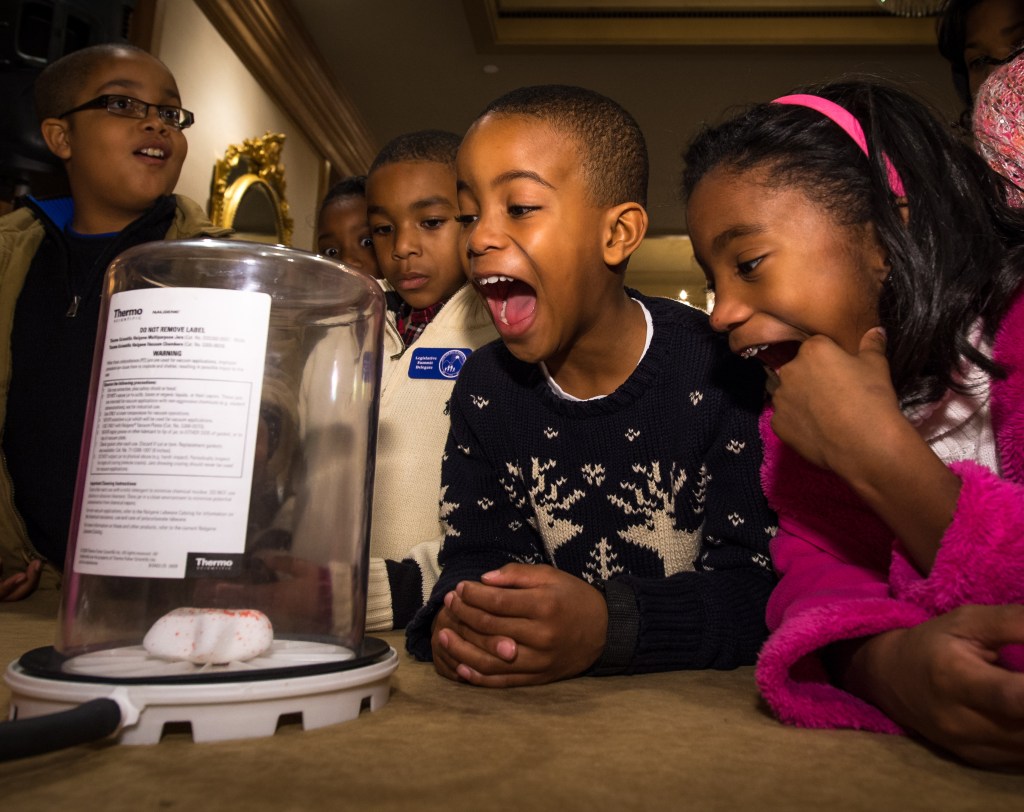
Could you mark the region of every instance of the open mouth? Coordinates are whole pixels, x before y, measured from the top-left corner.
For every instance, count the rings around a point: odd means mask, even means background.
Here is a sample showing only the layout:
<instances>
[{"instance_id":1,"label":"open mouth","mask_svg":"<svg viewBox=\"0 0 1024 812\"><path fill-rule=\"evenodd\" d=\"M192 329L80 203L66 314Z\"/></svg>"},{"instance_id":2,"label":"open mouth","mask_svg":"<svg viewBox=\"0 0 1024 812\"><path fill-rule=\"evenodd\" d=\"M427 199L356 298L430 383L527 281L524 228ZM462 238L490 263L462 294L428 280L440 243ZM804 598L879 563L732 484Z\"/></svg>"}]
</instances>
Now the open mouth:
<instances>
[{"instance_id":1,"label":"open mouth","mask_svg":"<svg viewBox=\"0 0 1024 812\"><path fill-rule=\"evenodd\" d=\"M134 154L140 155L144 157L162 160L166 158L166 153L164 149L157 147L146 147L136 150Z\"/></svg>"},{"instance_id":2,"label":"open mouth","mask_svg":"<svg viewBox=\"0 0 1024 812\"><path fill-rule=\"evenodd\" d=\"M476 279L477 285L486 301L495 324L510 327L521 325L533 316L536 306L536 293L532 287L525 283L507 276L497 275Z\"/></svg>"},{"instance_id":3,"label":"open mouth","mask_svg":"<svg viewBox=\"0 0 1024 812\"><path fill-rule=\"evenodd\" d=\"M771 344L754 345L745 349L739 353L742 358L755 358L767 368L776 372L783 366L793 360L799 350L801 341L790 340Z\"/></svg>"}]
</instances>

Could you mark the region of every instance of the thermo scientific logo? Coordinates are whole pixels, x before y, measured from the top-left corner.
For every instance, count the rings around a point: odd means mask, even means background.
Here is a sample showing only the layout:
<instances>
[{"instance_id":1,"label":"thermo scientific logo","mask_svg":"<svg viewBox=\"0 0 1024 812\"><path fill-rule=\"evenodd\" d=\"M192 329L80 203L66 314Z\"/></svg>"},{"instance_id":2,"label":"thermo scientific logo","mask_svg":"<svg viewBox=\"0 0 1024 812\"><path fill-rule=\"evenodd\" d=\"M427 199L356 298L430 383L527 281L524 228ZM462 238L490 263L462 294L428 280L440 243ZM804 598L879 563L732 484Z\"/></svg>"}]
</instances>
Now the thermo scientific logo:
<instances>
[{"instance_id":1,"label":"thermo scientific logo","mask_svg":"<svg viewBox=\"0 0 1024 812\"><path fill-rule=\"evenodd\" d=\"M229 569L233 566L233 562L229 559L219 558L209 558L201 556L196 556L196 563L197 567L209 570L217 570L221 571Z\"/></svg>"},{"instance_id":2,"label":"thermo scientific logo","mask_svg":"<svg viewBox=\"0 0 1024 812\"><path fill-rule=\"evenodd\" d=\"M243 556L239 554L207 553L188 553L186 561L186 577L237 577L242 574L243 562Z\"/></svg>"},{"instance_id":3,"label":"thermo scientific logo","mask_svg":"<svg viewBox=\"0 0 1024 812\"><path fill-rule=\"evenodd\" d=\"M132 317L137 318L142 316L144 312L142 308L134 308L122 309L114 307L114 320L120 320L127 319Z\"/></svg>"}]
</instances>

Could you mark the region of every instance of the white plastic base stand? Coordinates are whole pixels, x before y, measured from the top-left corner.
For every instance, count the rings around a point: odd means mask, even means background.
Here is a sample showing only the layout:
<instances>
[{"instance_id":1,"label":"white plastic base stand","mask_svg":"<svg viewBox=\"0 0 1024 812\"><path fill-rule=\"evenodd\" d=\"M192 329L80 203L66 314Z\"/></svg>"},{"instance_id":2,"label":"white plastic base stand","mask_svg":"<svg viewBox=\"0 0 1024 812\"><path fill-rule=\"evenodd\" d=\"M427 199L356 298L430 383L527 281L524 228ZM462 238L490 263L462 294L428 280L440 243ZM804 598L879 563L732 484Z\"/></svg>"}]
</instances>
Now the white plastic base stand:
<instances>
[{"instance_id":1,"label":"white plastic base stand","mask_svg":"<svg viewBox=\"0 0 1024 812\"><path fill-rule=\"evenodd\" d=\"M306 676L209 683L169 684L115 684L54 679L30 675L16 661L10 664L4 677L11 690L10 719L22 719L67 710L93 699L106 697L116 700L122 708L123 725L113 738L122 744L152 744L160 741L165 724L189 722L196 743L269 736L274 734L283 715L301 714L304 731L355 719L366 702L372 712L388 702L390 676L398 666L398 655L391 647L380 661L348 670ZM113 652L133 659L135 647Z\"/></svg>"}]
</instances>

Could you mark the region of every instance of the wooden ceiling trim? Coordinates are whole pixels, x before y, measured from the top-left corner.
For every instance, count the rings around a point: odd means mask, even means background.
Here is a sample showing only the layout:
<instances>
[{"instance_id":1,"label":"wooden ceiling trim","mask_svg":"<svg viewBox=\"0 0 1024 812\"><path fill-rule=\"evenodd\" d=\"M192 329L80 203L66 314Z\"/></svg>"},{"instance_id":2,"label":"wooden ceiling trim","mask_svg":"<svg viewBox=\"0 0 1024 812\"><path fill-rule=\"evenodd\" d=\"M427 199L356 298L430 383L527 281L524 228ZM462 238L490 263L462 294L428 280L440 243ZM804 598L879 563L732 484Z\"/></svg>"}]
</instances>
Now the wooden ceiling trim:
<instances>
[{"instance_id":1,"label":"wooden ceiling trim","mask_svg":"<svg viewBox=\"0 0 1024 812\"><path fill-rule=\"evenodd\" d=\"M828 12L869 12L885 15L877 0L496 0L498 5L503 11L556 12L590 12L595 11L628 14L640 11L668 13L679 12L739 11L747 13L760 12L775 13L803 11L821 14Z\"/></svg>"},{"instance_id":2,"label":"wooden ceiling trim","mask_svg":"<svg viewBox=\"0 0 1024 812\"><path fill-rule=\"evenodd\" d=\"M330 71L288 0L196 0L197 5L260 84L284 111L293 119L313 145L341 175L364 173L378 151L374 139L364 119L344 89L331 81Z\"/></svg>"},{"instance_id":3,"label":"wooden ceiling trim","mask_svg":"<svg viewBox=\"0 0 1024 812\"><path fill-rule=\"evenodd\" d=\"M761 8L733 9L737 16L725 15L720 7L703 16L697 7L683 16L638 15L635 5L618 2L621 15L610 14L612 4L577 15L562 3L564 15L554 14L552 4L525 3L508 5L504 0L464 0L463 8L480 51L499 52L576 48L586 50L616 48L688 48L700 46L914 46L935 47L935 20L930 18L906 18L875 12L861 12L861 16L836 16L836 9L820 2L802 10L809 16L790 16L780 7L775 16L765 7L784 4L756 3L734 4Z\"/></svg>"}]
</instances>

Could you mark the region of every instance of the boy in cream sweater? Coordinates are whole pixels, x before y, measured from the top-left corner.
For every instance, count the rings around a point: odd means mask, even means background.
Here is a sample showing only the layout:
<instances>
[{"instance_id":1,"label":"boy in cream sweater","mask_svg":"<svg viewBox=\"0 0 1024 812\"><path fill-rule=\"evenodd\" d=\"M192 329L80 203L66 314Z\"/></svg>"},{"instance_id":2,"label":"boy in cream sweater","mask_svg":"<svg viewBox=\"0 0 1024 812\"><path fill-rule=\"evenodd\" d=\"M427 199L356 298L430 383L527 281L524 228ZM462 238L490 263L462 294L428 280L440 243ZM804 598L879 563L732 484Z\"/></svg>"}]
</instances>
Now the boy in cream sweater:
<instances>
[{"instance_id":1,"label":"boy in cream sweater","mask_svg":"<svg viewBox=\"0 0 1024 812\"><path fill-rule=\"evenodd\" d=\"M367 631L404 627L429 594L437 574L437 553L442 536L439 514L441 460L449 426L448 400L463 362L475 349L498 337L485 305L464 276L458 242L455 158L461 138L453 133L429 130L400 135L384 146L370 168L367 180L367 208L370 230L388 301L377 445L370 553L367 617Z\"/></svg>"}]
</instances>

